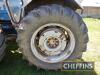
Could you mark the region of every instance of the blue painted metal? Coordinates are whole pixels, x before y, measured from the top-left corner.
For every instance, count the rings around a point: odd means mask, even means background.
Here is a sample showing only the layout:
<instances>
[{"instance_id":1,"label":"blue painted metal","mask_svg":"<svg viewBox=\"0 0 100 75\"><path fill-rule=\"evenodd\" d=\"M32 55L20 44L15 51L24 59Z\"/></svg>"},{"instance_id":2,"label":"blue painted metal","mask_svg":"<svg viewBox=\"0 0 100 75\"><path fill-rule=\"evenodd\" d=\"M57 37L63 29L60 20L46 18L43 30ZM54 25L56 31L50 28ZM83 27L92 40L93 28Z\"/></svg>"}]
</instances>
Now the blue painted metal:
<instances>
[{"instance_id":1,"label":"blue painted metal","mask_svg":"<svg viewBox=\"0 0 100 75\"><path fill-rule=\"evenodd\" d=\"M4 1L2 0L0 0L0 26L4 32L4 33L9 34L13 34L11 33L15 34L16 33L15 29L11 27L10 17L9 16L5 6L4 5Z\"/></svg>"},{"instance_id":2,"label":"blue painted metal","mask_svg":"<svg viewBox=\"0 0 100 75\"><path fill-rule=\"evenodd\" d=\"M4 5L4 1L2 0L0 0L0 20L10 20L9 16L8 15L8 11L7 13L6 9Z\"/></svg>"}]
</instances>

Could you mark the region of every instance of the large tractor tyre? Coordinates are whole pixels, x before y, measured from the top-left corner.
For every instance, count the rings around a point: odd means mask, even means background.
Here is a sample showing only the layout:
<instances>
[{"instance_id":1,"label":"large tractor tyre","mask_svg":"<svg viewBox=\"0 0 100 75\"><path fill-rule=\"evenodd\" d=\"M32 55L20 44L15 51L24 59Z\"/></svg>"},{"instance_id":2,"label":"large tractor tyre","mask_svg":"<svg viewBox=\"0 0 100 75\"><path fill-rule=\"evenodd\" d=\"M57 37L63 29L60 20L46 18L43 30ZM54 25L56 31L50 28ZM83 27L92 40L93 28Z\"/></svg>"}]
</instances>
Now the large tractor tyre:
<instances>
[{"instance_id":1,"label":"large tractor tyre","mask_svg":"<svg viewBox=\"0 0 100 75\"><path fill-rule=\"evenodd\" d=\"M62 65L61 62L67 60L77 59L82 57L83 51L85 53L88 40L88 36L87 32L88 32L87 28L81 17L75 12L69 8L68 7L64 7L60 5L53 4L51 5L45 5L31 11L22 21L20 25L23 26L24 30L22 31L18 30L18 42L24 56L29 62L40 68L46 69L53 70L61 69Z\"/></svg>"},{"instance_id":2,"label":"large tractor tyre","mask_svg":"<svg viewBox=\"0 0 100 75\"><path fill-rule=\"evenodd\" d=\"M5 54L5 49L6 47L5 42L5 38L3 34L1 32L0 34L0 62L2 60Z\"/></svg>"}]
</instances>

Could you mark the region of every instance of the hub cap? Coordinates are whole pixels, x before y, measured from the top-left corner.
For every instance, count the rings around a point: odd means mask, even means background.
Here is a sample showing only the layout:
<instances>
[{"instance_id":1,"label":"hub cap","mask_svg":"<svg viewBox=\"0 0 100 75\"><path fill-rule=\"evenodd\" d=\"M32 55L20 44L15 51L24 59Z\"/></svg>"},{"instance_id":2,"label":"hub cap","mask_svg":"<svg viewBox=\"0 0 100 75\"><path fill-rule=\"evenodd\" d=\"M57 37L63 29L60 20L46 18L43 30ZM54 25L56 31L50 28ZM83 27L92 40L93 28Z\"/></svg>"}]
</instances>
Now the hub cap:
<instances>
[{"instance_id":1,"label":"hub cap","mask_svg":"<svg viewBox=\"0 0 100 75\"><path fill-rule=\"evenodd\" d=\"M53 23L48 23L50 24L46 24L37 29L33 34L32 38L31 39L31 47L32 51L36 58L37 58L42 61L49 63L55 63L60 62L66 59L71 55L74 50L75 44L75 39L73 33L68 28L61 24Z\"/></svg>"}]
</instances>

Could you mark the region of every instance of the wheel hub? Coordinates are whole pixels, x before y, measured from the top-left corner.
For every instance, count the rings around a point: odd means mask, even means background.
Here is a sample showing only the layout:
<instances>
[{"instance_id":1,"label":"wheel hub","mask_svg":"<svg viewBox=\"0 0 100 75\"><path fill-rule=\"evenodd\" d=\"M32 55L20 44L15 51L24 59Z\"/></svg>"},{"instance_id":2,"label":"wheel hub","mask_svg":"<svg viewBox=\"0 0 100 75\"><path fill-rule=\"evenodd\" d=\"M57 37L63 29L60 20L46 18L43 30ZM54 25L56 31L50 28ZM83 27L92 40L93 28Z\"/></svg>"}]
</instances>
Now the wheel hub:
<instances>
[{"instance_id":1,"label":"wheel hub","mask_svg":"<svg viewBox=\"0 0 100 75\"><path fill-rule=\"evenodd\" d=\"M47 44L49 48L56 48L59 44L59 40L57 38L53 37L52 37L47 40Z\"/></svg>"},{"instance_id":2,"label":"wheel hub","mask_svg":"<svg viewBox=\"0 0 100 75\"><path fill-rule=\"evenodd\" d=\"M57 29L58 28L53 29L55 28L51 28L44 30L44 31L41 35L39 41L40 53L41 51L45 53L43 54L48 56L57 55L59 54L65 49L67 41L66 40L66 36L62 34L64 33L62 31Z\"/></svg>"}]
</instances>

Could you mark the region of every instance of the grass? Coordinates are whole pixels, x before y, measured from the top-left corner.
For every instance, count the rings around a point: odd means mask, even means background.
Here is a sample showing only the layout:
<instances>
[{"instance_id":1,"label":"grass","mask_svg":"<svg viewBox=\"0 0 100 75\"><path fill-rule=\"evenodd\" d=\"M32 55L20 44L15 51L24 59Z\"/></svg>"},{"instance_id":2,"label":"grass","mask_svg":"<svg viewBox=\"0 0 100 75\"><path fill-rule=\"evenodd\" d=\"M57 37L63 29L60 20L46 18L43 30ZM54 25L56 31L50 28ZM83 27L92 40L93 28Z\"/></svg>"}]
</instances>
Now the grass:
<instances>
[{"instance_id":1,"label":"grass","mask_svg":"<svg viewBox=\"0 0 100 75\"><path fill-rule=\"evenodd\" d=\"M18 46L16 44L10 43L7 45L7 53L5 57L4 56L4 60L0 63L0 75L100 75L100 70L99 72L100 68L100 45L99 47L100 43L100 21L99 19L85 18L84 21L86 22L89 29L89 33L90 41L88 44L88 49L86 53L84 53L83 58L84 61L94 61L95 63L95 70L93 71L69 71L63 72L59 71L55 71L41 70L43 69L37 70L38 69L34 66L29 66L27 61L23 60L22 58L22 54L18 52Z\"/></svg>"},{"instance_id":2,"label":"grass","mask_svg":"<svg viewBox=\"0 0 100 75\"><path fill-rule=\"evenodd\" d=\"M86 23L89 30L89 36L90 40L88 44L88 49L86 53L84 53L83 57L84 61L94 61L95 63L95 70L97 74L98 75L100 75L100 19L86 18L84 20Z\"/></svg>"}]
</instances>

